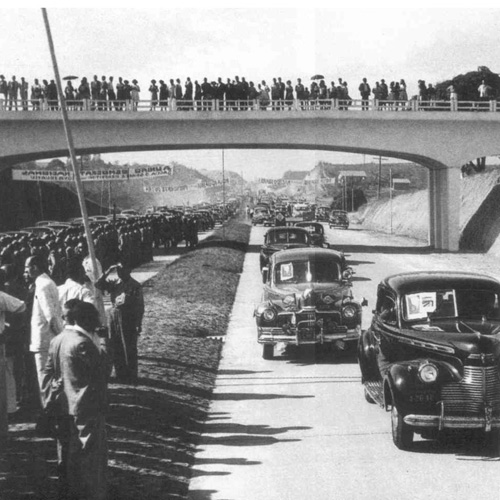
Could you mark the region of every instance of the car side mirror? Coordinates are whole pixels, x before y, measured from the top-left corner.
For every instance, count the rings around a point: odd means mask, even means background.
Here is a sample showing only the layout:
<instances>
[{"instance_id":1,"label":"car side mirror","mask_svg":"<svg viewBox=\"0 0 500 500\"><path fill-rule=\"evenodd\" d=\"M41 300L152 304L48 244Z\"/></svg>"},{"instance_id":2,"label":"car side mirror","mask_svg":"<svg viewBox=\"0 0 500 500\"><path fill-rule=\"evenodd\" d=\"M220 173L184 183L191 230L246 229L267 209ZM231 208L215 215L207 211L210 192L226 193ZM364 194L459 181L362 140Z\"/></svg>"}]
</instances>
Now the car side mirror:
<instances>
[{"instance_id":1,"label":"car side mirror","mask_svg":"<svg viewBox=\"0 0 500 500\"><path fill-rule=\"evenodd\" d=\"M262 282L265 283L268 281L269 273L269 268L267 267L263 267L262 270Z\"/></svg>"}]
</instances>

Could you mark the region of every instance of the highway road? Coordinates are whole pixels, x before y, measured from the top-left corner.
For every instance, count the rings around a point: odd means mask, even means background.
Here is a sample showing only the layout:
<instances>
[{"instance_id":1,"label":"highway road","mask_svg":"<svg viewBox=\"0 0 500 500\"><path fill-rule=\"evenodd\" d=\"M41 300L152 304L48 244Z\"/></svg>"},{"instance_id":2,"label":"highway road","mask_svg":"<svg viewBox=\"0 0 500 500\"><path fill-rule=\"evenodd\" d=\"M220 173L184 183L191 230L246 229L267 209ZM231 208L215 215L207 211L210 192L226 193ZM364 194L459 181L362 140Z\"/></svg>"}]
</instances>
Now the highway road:
<instances>
[{"instance_id":1,"label":"highway road","mask_svg":"<svg viewBox=\"0 0 500 500\"><path fill-rule=\"evenodd\" d=\"M390 430L390 414L364 400L358 365L354 358L344 357L316 359L313 355L281 356L269 361L262 360L262 348L257 343L253 309L261 294L258 248L262 242L265 228L253 228L250 245L252 251L247 254L224 348L211 409L197 454L190 486L190 500L270 500L409 499L500 500L500 457L484 441L468 438L440 443L416 439L414 451L400 451L393 445ZM353 290L356 297L367 297L369 304L364 310L363 327L369 326L378 282L388 274L417 270L467 270L484 272L500 279L500 263L495 259L475 254L434 253L410 239L366 232L354 226L347 231L326 229L328 240L333 246L344 250L355 271Z\"/></svg>"}]
</instances>

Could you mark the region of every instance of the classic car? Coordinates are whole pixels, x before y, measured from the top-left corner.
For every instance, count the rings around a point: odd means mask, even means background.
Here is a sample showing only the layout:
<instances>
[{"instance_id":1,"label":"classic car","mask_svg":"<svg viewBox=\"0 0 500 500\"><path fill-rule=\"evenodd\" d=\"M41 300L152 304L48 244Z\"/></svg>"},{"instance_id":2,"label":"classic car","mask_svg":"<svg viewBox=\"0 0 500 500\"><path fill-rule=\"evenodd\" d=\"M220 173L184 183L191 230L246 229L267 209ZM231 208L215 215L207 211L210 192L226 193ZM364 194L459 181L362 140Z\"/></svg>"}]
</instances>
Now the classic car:
<instances>
[{"instance_id":1,"label":"classic car","mask_svg":"<svg viewBox=\"0 0 500 500\"><path fill-rule=\"evenodd\" d=\"M269 208L261 206L255 206L252 216L252 224L254 225L261 224L265 226L273 224L273 216Z\"/></svg>"},{"instance_id":2,"label":"classic car","mask_svg":"<svg viewBox=\"0 0 500 500\"><path fill-rule=\"evenodd\" d=\"M263 359L273 359L275 345L279 343L298 346L327 344L334 350L344 350L356 346L361 333L362 303L354 300L350 282L344 275L342 268L342 256L334 250L311 247L286 250L275 253L271 258L268 266L262 269L263 283L263 294L261 302L254 311L258 334L258 342L263 345Z\"/></svg>"},{"instance_id":3,"label":"classic car","mask_svg":"<svg viewBox=\"0 0 500 500\"><path fill-rule=\"evenodd\" d=\"M324 228L322 224L318 222L308 221L302 221L300 222L295 222L295 227L301 227L305 229L309 232L311 239L312 245L321 247L328 248L330 244L326 243L325 237Z\"/></svg>"},{"instance_id":4,"label":"classic car","mask_svg":"<svg viewBox=\"0 0 500 500\"><path fill-rule=\"evenodd\" d=\"M346 211L340 210L332 210L329 216L328 222L330 228L339 228L348 229L349 225L349 219Z\"/></svg>"},{"instance_id":5,"label":"classic car","mask_svg":"<svg viewBox=\"0 0 500 500\"><path fill-rule=\"evenodd\" d=\"M309 232L306 229L293 227L284 226L282 227L275 227L268 230L265 235L263 244L260 251L260 267L261 269L268 264L271 255L278 251L291 248L308 247L312 245L312 243Z\"/></svg>"},{"instance_id":6,"label":"classic car","mask_svg":"<svg viewBox=\"0 0 500 500\"><path fill-rule=\"evenodd\" d=\"M377 302L370 328L362 334L358 347L358 358L367 402L377 403L391 413L392 439L399 449L411 449L415 432L425 439L437 438L446 429L481 429L497 439L500 426L500 282L490 277L471 273L431 272L418 272L394 275L386 278L378 286Z\"/></svg>"},{"instance_id":7,"label":"classic car","mask_svg":"<svg viewBox=\"0 0 500 500\"><path fill-rule=\"evenodd\" d=\"M330 208L325 206L320 206L316 208L315 213L315 220L319 222L328 222L329 218L329 216Z\"/></svg>"}]
</instances>

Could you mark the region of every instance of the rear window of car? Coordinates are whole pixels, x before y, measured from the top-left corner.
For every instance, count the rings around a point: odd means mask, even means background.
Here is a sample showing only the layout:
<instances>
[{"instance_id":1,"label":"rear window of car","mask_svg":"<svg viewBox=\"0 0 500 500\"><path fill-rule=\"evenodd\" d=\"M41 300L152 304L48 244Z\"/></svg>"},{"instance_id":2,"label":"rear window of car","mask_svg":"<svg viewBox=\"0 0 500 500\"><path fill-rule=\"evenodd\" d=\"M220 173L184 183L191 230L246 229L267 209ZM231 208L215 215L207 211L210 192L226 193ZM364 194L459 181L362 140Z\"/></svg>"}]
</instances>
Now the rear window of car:
<instances>
[{"instance_id":1,"label":"rear window of car","mask_svg":"<svg viewBox=\"0 0 500 500\"><path fill-rule=\"evenodd\" d=\"M285 244L288 243L301 243L308 244L307 238L307 234L302 232L298 232L282 231L281 232L277 231L270 234L269 237L269 243Z\"/></svg>"}]
</instances>

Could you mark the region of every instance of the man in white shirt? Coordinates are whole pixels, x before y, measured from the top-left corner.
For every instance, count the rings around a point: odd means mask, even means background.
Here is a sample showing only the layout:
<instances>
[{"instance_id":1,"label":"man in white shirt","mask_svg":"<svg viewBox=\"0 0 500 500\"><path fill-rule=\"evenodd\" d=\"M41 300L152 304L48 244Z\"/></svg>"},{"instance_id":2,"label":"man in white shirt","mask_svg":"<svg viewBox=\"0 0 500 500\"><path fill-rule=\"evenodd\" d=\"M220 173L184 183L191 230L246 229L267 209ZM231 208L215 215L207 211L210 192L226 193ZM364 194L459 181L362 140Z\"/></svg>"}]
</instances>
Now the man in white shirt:
<instances>
[{"instance_id":1,"label":"man in white shirt","mask_svg":"<svg viewBox=\"0 0 500 500\"><path fill-rule=\"evenodd\" d=\"M34 353L38 379L40 388L41 388L44 375L44 370L47 359L49 347L51 340L62 331L63 327L62 320L62 312L59 300L59 295L57 287L50 277L46 273L46 267L45 260L39 254L28 258L25 264L25 274L35 283L35 289L31 321L31 336L30 351Z\"/></svg>"},{"instance_id":2,"label":"man in white shirt","mask_svg":"<svg viewBox=\"0 0 500 500\"><path fill-rule=\"evenodd\" d=\"M58 286L59 300L62 311L67 300L76 299L91 303L95 305L94 297L90 289L83 285L83 280L84 270L81 259L78 257L74 257L68 262L67 273L68 277L63 285Z\"/></svg>"}]
</instances>

